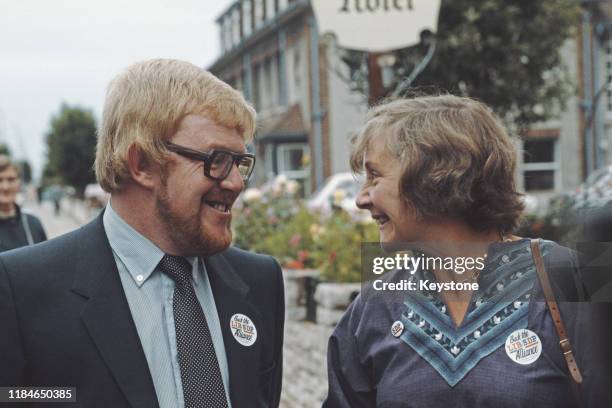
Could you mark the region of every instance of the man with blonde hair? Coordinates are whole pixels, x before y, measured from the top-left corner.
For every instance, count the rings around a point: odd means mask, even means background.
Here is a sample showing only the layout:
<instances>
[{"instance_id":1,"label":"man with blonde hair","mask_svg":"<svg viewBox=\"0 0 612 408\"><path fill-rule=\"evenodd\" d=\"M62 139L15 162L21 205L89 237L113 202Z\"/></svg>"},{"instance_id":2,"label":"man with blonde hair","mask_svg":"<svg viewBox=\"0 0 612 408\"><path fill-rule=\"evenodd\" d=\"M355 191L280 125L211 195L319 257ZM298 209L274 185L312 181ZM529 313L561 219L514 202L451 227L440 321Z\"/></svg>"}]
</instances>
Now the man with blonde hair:
<instances>
[{"instance_id":1,"label":"man with blonde hair","mask_svg":"<svg viewBox=\"0 0 612 408\"><path fill-rule=\"evenodd\" d=\"M77 403L87 407L229 407L278 406L281 388L284 305L282 274L278 263L272 258L231 248L231 208L251 174L256 159L245 149L255 130L255 112L238 92L209 73L187 62L157 59L134 64L112 81L108 90L99 133L95 165L98 182L112 197L103 214L85 227L34 248L17 251L0 259L0 323L4 329L0 341L0 386L75 386Z\"/></svg>"}]
</instances>

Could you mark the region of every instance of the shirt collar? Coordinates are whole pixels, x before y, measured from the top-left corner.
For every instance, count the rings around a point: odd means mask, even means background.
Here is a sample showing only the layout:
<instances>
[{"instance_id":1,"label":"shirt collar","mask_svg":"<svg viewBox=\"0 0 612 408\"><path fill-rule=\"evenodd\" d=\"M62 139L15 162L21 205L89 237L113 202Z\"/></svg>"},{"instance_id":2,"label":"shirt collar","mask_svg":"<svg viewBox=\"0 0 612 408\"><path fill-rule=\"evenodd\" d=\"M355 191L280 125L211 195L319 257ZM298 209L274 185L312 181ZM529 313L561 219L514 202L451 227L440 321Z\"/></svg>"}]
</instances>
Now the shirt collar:
<instances>
[{"instance_id":1,"label":"shirt collar","mask_svg":"<svg viewBox=\"0 0 612 408\"><path fill-rule=\"evenodd\" d=\"M120 217L112 208L110 201L105 210L103 217L103 223L111 247L114 253L118 256L125 266L128 272L138 287L141 287L153 273L164 255L164 252L148 239L137 231ZM198 283L197 276L196 257L185 257L192 266L194 278L194 283Z\"/></svg>"}]
</instances>

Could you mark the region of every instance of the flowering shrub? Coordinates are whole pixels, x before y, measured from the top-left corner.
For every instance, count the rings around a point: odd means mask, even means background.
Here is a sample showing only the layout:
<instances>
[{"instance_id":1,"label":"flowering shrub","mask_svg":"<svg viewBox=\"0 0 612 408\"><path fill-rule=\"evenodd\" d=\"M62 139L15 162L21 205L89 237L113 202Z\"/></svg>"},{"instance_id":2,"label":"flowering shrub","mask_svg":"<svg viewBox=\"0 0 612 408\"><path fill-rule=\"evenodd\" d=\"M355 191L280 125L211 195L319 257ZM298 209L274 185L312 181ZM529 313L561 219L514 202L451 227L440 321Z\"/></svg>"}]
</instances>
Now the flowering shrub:
<instances>
[{"instance_id":1,"label":"flowering shrub","mask_svg":"<svg viewBox=\"0 0 612 408\"><path fill-rule=\"evenodd\" d=\"M336 210L332 216L327 219L321 228L322 229L315 241L319 247L314 256L321 270L321 275L324 280L339 282L359 282L361 278L361 243L366 242L377 242L379 233L376 224L370 221L366 222L359 222L354 220L344 211Z\"/></svg>"},{"instance_id":2,"label":"flowering shrub","mask_svg":"<svg viewBox=\"0 0 612 408\"><path fill-rule=\"evenodd\" d=\"M346 213L339 209L334 210L332 216L323 218L317 213L308 210L301 199L297 195L297 189L293 182L280 177L265 190L248 189L243 195L242 200L234 212L234 244L244 249L271 255L277 258L283 267L296 269L311 268L319 269L324 280L343 282L356 282L360 280L360 251L362 242L378 241L378 229L373 222L359 222L354 220Z\"/></svg>"},{"instance_id":3,"label":"flowering shrub","mask_svg":"<svg viewBox=\"0 0 612 408\"><path fill-rule=\"evenodd\" d=\"M244 249L271 255L277 258L284 267L300 269L317 267L311 255L313 244L310 234L310 227L316 220L316 215L310 213L305 209L302 201L297 194L298 187L295 181L288 180L282 176L278 176L265 190L249 189L244 192L241 203L237 206L233 223L234 231L234 244Z\"/></svg>"}]
</instances>

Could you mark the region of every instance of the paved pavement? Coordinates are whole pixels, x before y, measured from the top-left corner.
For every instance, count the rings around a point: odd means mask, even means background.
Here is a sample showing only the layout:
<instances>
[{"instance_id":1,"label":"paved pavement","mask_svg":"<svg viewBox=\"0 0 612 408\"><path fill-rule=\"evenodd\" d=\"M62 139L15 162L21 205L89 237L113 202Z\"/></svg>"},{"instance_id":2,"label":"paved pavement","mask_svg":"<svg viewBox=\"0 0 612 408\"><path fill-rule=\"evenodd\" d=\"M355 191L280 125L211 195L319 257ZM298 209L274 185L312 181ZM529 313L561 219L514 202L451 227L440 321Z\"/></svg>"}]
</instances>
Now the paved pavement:
<instances>
[{"instance_id":1,"label":"paved pavement","mask_svg":"<svg viewBox=\"0 0 612 408\"><path fill-rule=\"evenodd\" d=\"M333 327L291 320L287 320L285 326L284 369L283 374L283 387L281 401L281 408L309 408L320 407L327 391L326 357L327 341L332 332ZM28 202L23 206L40 218L49 238L52 238L75 229L82 225L88 217L84 216L82 211L73 211L74 203L66 203L59 216L55 216L52 203L46 202L40 204L33 202ZM287 313L289 317L297 313Z\"/></svg>"},{"instance_id":2,"label":"paved pavement","mask_svg":"<svg viewBox=\"0 0 612 408\"><path fill-rule=\"evenodd\" d=\"M46 201L41 204L34 202L28 202L24 203L23 207L35 215L40 219L47 234L48 238L53 238L80 227L82 223L72 216L66 211L61 211L59 216L54 215L54 208L51 202Z\"/></svg>"},{"instance_id":3,"label":"paved pavement","mask_svg":"<svg viewBox=\"0 0 612 408\"><path fill-rule=\"evenodd\" d=\"M333 330L332 327L288 320L285 324L285 337L283 383L281 402L281 408L312 408L320 406L327 393L326 351L327 347L327 341Z\"/></svg>"}]
</instances>

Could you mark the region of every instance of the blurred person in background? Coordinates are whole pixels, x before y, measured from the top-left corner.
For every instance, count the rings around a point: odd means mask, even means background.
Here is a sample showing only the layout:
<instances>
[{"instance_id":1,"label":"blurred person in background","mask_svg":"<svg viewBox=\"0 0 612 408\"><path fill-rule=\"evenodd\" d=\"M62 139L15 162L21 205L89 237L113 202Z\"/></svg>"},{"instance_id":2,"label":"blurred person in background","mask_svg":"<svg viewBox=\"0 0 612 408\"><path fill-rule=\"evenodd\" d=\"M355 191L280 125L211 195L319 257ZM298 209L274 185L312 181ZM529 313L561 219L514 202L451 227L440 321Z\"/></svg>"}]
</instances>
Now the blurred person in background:
<instances>
[{"instance_id":1,"label":"blurred person in background","mask_svg":"<svg viewBox=\"0 0 612 408\"><path fill-rule=\"evenodd\" d=\"M20 191L21 185L20 170L16 164L6 155L0 155L0 251L5 251L32 244L44 241L47 239L44 229L39 219L33 215L25 211L16 203L17 195Z\"/></svg>"},{"instance_id":2,"label":"blurred person in background","mask_svg":"<svg viewBox=\"0 0 612 408\"><path fill-rule=\"evenodd\" d=\"M380 241L384 249L409 248L415 256L482 260L482 266L460 271L434 266L394 271L384 275L383 282L414 281L415 290L377 290L365 281L362 291L348 309L330 338L328 352L329 393L324 408L394 407L546 407L605 406L604 354L593 348L601 328L594 325L588 303L581 302L586 296L574 252L553 242L523 238L513 235L524 206L515 186L516 149L500 121L486 105L468 98L445 95L394 100L371 109L358 136L350 159L353 171L367 174L356 200L358 207L368 210L379 225ZM455 289L437 290L420 286L423 281L452 285L478 284L474 290ZM545 266L539 269L552 283L552 290L545 289L535 263ZM547 306L550 292L560 305Z\"/></svg>"}]
</instances>

